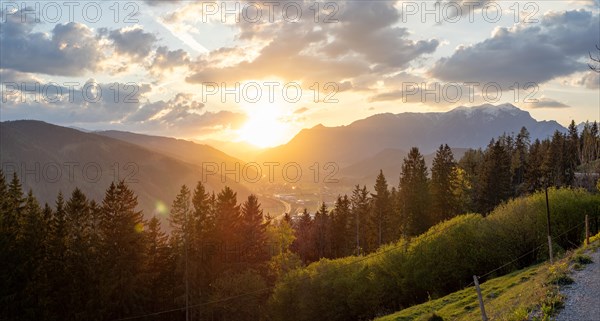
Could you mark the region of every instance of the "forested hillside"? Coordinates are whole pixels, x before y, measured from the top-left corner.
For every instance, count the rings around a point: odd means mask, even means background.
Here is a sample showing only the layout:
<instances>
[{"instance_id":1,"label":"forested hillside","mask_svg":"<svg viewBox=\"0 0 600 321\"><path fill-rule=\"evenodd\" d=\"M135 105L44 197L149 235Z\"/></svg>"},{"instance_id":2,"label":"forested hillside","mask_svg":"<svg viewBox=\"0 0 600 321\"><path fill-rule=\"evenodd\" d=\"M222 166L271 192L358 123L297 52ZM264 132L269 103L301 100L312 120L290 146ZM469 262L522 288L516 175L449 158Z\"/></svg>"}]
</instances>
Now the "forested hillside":
<instances>
[{"instance_id":1,"label":"forested hillside","mask_svg":"<svg viewBox=\"0 0 600 321\"><path fill-rule=\"evenodd\" d=\"M540 246L545 239L545 201L543 191L548 186L555 250L562 251L578 243L582 235L581 219L586 213L597 218L600 199L597 195L577 188L576 171L597 158L598 136L597 124L587 124L579 135L573 123L568 134L557 133L549 140L530 142L525 127L516 137L505 135L492 140L486 150L470 150L457 162L447 144L440 146L433 161L430 173L419 150L413 147L403 162L398 185L390 188L382 172L371 190L365 186L356 186L349 196L341 194L331 208L324 203L318 211L274 220L264 214L259 200L254 194L239 200L236 192L227 186L214 192L200 182L191 187L183 185L173 198L170 212L164 216L144 216L133 190L124 181L109 183L102 198L90 197L77 188L67 195L58 194L53 203L40 204L33 193L24 191L18 176L0 177L0 253L2 286L0 293L2 320L117 320L127 318L151 320L178 319L188 315L191 319L240 320L354 320L367 319L449 293L466 285L472 275L502 266L497 275L544 260L548 252ZM161 217L169 224L161 226Z\"/></svg>"}]
</instances>

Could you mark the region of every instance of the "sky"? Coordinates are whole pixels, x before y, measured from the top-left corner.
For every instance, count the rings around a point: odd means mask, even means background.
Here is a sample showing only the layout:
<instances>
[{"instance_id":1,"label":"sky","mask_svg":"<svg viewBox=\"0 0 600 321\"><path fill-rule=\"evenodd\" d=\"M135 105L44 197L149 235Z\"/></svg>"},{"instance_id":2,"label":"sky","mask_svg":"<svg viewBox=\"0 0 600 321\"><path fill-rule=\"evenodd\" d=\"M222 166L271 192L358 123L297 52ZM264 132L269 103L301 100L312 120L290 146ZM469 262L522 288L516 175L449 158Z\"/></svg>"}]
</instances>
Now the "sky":
<instances>
[{"instance_id":1,"label":"sky","mask_svg":"<svg viewBox=\"0 0 600 321\"><path fill-rule=\"evenodd\" d=\"M531 1L450 0L428 1L182 1L148 1L17 2L0 0L0 88L2 95L0 120L33 119L92 130L113 129L198 140L245 141L263 148L285 143L302 129L317 125L340 126L379 113L426 112L445 112L459 106L511 103L529 112L538 120L555 120L566 126L571 121L600 120L600 74L591 71L588 66L600 53L599 0Z\"/></svg>"}]
</instances>

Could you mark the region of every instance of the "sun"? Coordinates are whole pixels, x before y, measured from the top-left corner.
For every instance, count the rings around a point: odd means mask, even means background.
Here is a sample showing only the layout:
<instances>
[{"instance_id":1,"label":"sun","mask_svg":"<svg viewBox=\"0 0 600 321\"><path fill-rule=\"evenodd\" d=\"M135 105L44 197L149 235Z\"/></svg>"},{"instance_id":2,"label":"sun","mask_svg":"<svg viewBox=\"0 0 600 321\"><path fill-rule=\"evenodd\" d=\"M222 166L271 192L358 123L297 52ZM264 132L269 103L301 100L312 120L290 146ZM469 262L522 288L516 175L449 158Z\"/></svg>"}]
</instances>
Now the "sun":
<instances>
[{"instance_id":1,"label":"sun","mask_svg":"<svg viewBox=\"0 0 600 321\"><path fill-rule=\"evenodd\" d=\"M267 104L260 107L248 108L247 112L248 116L248 119L244 125L237 131L240 139L261 148L272 147L283 143L289 129L287 125L280 120L282 116L281 109L276 106Z\"/></svg>"}]
</instances>

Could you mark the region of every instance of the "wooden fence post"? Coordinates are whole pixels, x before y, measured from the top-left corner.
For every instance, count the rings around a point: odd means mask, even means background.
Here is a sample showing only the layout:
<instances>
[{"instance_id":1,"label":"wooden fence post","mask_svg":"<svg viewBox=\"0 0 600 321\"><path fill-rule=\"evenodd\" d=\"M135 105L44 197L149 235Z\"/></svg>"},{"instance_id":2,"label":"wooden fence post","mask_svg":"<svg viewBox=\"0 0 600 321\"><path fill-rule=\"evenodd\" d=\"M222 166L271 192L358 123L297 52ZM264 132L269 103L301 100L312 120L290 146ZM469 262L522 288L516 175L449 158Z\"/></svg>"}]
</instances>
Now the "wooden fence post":
<instances>
[{"instance_id":1,"label":"wooden fence post","mask_svg":"<svg viewBox=\"0 0 600 321\"><path fill-rule=\"evenodd\" d=\"M482 296L478 279L476 275L473 275L473 278L477 293L478 297L479 304L482 316L482 320L484 321L488 321L487 315L486 314Z\"/></svg>"},{"instance_id":2,"label":"wooden fence post","mask_svg":"<svg viewBox=\"0 0 600 321\"><path fill-rule=\"evenodd\" d=\"M585 229L586 241L586 245L589 245L589 239L590 235L589 230L589 217L586 213L585 220Z\"/></svg>"}]
</instances>

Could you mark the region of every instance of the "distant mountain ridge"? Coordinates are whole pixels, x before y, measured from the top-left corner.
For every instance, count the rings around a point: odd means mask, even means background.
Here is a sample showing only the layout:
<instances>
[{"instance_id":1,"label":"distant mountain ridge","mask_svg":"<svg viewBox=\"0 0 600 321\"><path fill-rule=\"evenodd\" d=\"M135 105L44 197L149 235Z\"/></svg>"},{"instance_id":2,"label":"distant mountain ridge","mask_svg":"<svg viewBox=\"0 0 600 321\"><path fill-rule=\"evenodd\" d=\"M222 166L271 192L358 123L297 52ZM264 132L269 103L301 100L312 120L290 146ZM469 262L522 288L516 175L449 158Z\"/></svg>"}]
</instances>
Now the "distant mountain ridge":
<instances>
[{"instance_id":1,"label":"distant mountain ridge","mask_svg":"<svg viewBox=\"0 0 600 321\"><path fill-rule=\"evenodd\" d=\"M211 146L186 140L168 137L148 135L122 131L108 130L110 131L98 131L93 133L100 135L117 139L141 146L151 150L159 152L171 157L187 162L194 165L202 166L202 163L213 163L218 164L225 163L228 168L233 168L235 163L244 164L242 160L233 157Z\"/></svg>"},{"instance_id":2,"label":"distant mountain ridge","mask_svg":"<svg viewBox=\"0 0 600 321\"><path fill-rule=\"evenodd\" d=\"M545 138L550 136L557 130L565 133L566 129L555 121L537 121L526 111L520 109L511 104L494 105L486 104L473 107L459 107L447 112L412 113L408 112L397 114L388 113L375 115L354 122L346 126L330 127L319 125L309 129L304 129L288 143L268 150L257 157L263 161L295 162L309 164L315 162L338 162L341 167L346 167L388 149L407 150L415 146L420 148L423 155L432 153L443 143L455 148L474 148L485 147L491 139L503 134L517 133L524 126L529 130L532 140Z\"/></svg>"},{"instance_id":3,"label":"distant mountain ridge","mask_svg":"<svg viewBox=\"0 0 600 321\"><path fill-rule=\"evenodd\" d=\"M354 179L358 183L370 185L374 182L375 178L381 169L388 179L395 183L401 172L402 164L402 160L408 155L408 151L396 149L385 149L379 153L355 163L347 167L340 169L339 176ZM468 149L464 148L452 148L454 158L457 162L463 156ZM424 155L425 163L430 172L435 154L434 153Z\"/></svg>"},{"instance_id":4,"label":"distant mountain ridge","mask_svg":"<svg viewBox=\"0 0 600 321\"><path fill-rule=\"evenodd\" d=\"M79 187L90 198L101 201L110 183L116 180L125 180L137 194L140 207L147 216L156 214L165 219L169 212L156 213L157 208L168 208L184 183L192 189L198 181L204 180L208 190L219 191L224 185L219 174L203 177L200 166L130 142L94 133L88 133L39 121L24 120L0 122L0 162L6 175L11 176L15 170L20 177L25 191L32 189L38 200L54 205L57 194L61 190L67 199L75 187ZM206 152L195 157L199 159L204 155L207 160L227 159L227 155L208 146ZM251 192L240 184L228 180L227 184L239 193L238 201Z\"/></svg>"}]
</instances>

